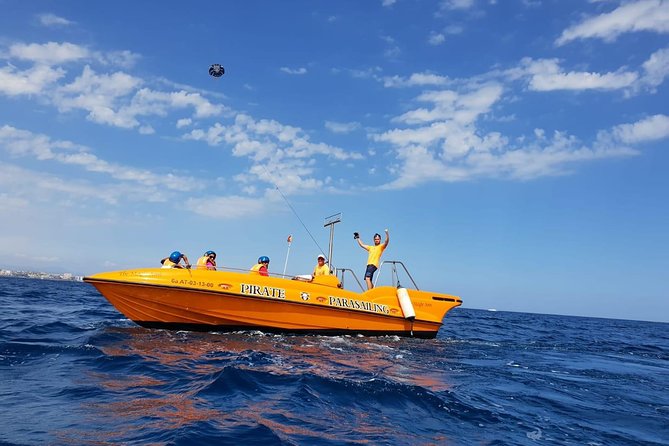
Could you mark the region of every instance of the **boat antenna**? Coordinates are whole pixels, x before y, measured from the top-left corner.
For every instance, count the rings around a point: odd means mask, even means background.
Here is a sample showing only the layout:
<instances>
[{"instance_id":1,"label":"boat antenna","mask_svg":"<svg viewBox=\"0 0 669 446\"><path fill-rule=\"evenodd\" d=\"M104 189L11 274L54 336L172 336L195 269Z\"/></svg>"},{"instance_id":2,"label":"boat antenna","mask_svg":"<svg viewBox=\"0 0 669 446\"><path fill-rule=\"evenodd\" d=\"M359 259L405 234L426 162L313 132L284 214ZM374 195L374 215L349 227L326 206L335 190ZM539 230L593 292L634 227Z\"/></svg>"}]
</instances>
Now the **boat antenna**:
<instances>
[{"instance_id":1,"label":"boat antenna","mask_svg":"<svg viewBox=\"0 0 669 446\"><path fill-rule=\"evenodd\" d=\"M288 206L294 214L312 240L318 248L321 253L325 254L323 250L315 239L312 234L302 220L297 212L275 182L273 180L268 170L264 164L261 164L268 178L270 183L273 184L275 188L279 193Z\"/></svg>"}]
</instances>

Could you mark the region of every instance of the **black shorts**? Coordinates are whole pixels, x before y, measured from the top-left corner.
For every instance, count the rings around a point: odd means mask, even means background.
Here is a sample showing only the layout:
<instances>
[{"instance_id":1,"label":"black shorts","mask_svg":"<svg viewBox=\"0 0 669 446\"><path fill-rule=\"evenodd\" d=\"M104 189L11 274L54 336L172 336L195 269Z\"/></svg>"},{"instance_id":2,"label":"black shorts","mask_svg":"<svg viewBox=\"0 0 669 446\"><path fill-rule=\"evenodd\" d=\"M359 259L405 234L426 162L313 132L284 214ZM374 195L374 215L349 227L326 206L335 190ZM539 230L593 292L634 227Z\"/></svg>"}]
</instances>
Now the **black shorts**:
<instances>
[{"instance_id":1,"label":"black shorts","mask_svg":"<svg viewBox=\"0 0 669 446\"><path fill-rule=\"evenodd\" d=\"M364 277L366 278L370 278L370 280L371 280L377 268L375 265L374 265L371 264L367 265L366 271Z\"/></svg>"}]
</instances>

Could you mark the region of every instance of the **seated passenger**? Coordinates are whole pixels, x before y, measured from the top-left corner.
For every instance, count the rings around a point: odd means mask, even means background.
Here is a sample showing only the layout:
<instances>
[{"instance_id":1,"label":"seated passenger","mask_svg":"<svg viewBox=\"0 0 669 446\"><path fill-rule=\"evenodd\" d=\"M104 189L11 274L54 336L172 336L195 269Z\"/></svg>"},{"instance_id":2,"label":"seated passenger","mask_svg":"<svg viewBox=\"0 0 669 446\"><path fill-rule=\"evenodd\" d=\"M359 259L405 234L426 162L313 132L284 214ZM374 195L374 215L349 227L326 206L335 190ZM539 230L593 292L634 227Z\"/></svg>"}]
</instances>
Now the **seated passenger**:
<instances>
[{"instance_id":1,"label":"seated passenger","mask_svg":"<svg viewBox=\"0 0 669 446\"><path fill-rule=\"evenodd\" d=\"M331 274L329 266L327 264L325 256L322 254L317 255L317 263L312 274L312 278L318 276L329 275Z\"/></svg>"},{"instance_id":2,"label":"seated passenger","mask_svg":"<svg viewBox=\"0 0 669 446\"><path fill-rule=\"evenodd\" d=\"M262 276L269 276L268 267L270 260L268 256L262 256L258 258L258 263L250 269L251 273L258 274Z\"/></svg>"},{"instance_id":3,"label":"seated passenger","mask_svg":"<svg viewBox=\"0 0 669 446\"><path fill-rule=\"evenodd\" d=\"M173 268L185 268L189 269L191 266L189 261L185 254L183 254L178 251L175 251L170 254L170 256L165 258L161 260L162 268L166 269ZM184 262L184 266L180 266L180 262L183 258Z\"/></svg>"},{"instance_id":4,"label":"seated passenger","mask_svg":"<svg viewBox=\"0 0 669 446\"><path fill-rule=\"evenodd\" d=\"M197 269L208 270L216 270L216 253L213 251L206 251L203 256L198 259L197 264Z\"/></svg>"}]
</instances>

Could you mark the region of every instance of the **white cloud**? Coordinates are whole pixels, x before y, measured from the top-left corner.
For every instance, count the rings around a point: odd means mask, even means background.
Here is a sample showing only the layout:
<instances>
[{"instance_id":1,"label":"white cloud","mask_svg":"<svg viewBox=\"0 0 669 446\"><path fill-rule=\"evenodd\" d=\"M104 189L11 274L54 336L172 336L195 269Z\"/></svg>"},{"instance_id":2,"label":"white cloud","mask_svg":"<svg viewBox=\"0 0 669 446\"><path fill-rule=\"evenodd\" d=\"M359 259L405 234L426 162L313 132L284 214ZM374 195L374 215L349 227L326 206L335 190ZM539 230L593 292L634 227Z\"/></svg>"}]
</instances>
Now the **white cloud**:
<instances>
[{"instance_id":1,"label":"white cloud","mask_svg":"<svg viewBox=\"0 0 669 446\"><path fill-rule=\"evenodd\" d=\"M30 201L22 197L18 197L12 194L12 195L5 193L0 193L0 210L4 213L14 212L19 209L24 209L29 207ZM11 177L10 166L4 164L0 164L0 172L3 172L3 177ZM0 180L0 184L2 184L2 180Z\"/></svg>"},{"instance_id":2,"label":"white cloud","mask_svg":"<svg viewBox=\"0 0 669 446\"><path fill-rule=\"evenodd\" d=\"M110 75L100 75L94 72L89 66L85 66L82 74L69 84L59 88L54 95L53 101L60 111L69 111L73 109L82 109L89 112L88 119L94 122L125 128L132 128L140 125L133 114L120 109L121 99L130 95L142 82L141 80L121 72L117 72Z\"/></svg>"},{"instance_id":3,"label":"white cloud","mask_svg":"<svg viewBox=\"0 0 669 446\"><path fill-rule=\"evenodd\" d=\"M654 88L662 84L669 73L669 48L664 48L653 53L648 60L644 62L642 67L644 72L642 82L651 88Z\"/></svg>"},{"instance_id":4,"label":"white cloud","mask_svg":"<svg viewBox=\"0 0 669 446\"><path fill-rule=\"evenodd\" d=\"M472 123L482 114L490 111L491 106L501 98L503 90L502 85L491 83L479 87L473 91L461 94L451 90L431 91L423 93L417 97L417 101L433 103L432 109L420 108L409 111L398 117L393 120L410 124L417 124L436 121L446 121L451 120L464 125Z\"/></svg>"},{"instance_id":5,"label":"white cloud","mask_svg":"<svg viewBox=\"0 0 669 446\"><path fill-rule=\"evenodd\" d=\"M235 122L228 126L217 123L212 126L206 131L196 129L183 137L187 139L207 141L210 145L217 145L223 142L233 146L233 155L240 156L248 156L256 160L262 160L272 157L276 159L285 158L309 158L316 155L323 155L339 160L360 159L362 155L352 152L347 152L340 148L321 143L312 143L308 135L299 128L285 125L273 120L256 120L247 114L238 114L235 118Z\"/></svg>"},{"instance_id":6,"label":"white cloud","mask_svg":"<svg viewBox=\"0 0 669 446\"><path fill-rule=\"evenodd\" d=\"M267 207L271 202L263 197L257 198L238 196L222 196L218 197L212 196L200 198L191 198L187 200L185 204L186 208L197 214L218 219L229 220L268 214Z\"/></svg>"},{"instance_id":7,"label":"white cloud","mask_svg":"<svg viewBox=\"0 0 669 446\"><path fill-rule=\"evenodd\" d=\"M315 157L321 156L340 161L362 159L362 155L323 143L314 143L302 129L282 124L275 120L257 119L245 114L238 114L233 124L227 125L216 123L206 130L195 129L183 136L184 139L204 141L213 146L224 144L230 147L234 156L248 158L253 163L246 174L239 175L235 178L240 182L252 184L259 180L264 183L277 184L287 193L309 190L314 190L324 185L321 179L316 180ZM280 174L270 176L267 172L279 172Z\"/></svg>"},{"instance_id":8,"label":"white cloud","mask_svg":"<svg viewBox=\"0 0 669 446\"><path fill-rule=\"evenodd\" d=\"M431 45L436 46L441 44L445 42L445 38L444 34L440 33L431 32L428 39L428 43Z\"/></svg>"},{"instance_id":9,"label":"white cloud","mask_svg":"<svg viewBox=\"0 0 669 446\"><path fill-rule=\"evenodd\" d=\"M356 122L349 122L341 123L343 122L325 121L325 127L329 130L334 133L350 133L360 128L361 127L360 123Z\"/></svg>"},{"instance_id":10,"label":"white cloud","mask_svg":"<svg viewBox=\"0 0 669 446\"><path fill-rule=\"evenodd\" d=\"M135 115L151 115L149 114L164 115L169 110L191 107L195 110L194 116L198 118L203 118L217 116L223 113L225 107L219 104L213 104L198 93L190 93L185 91L169 92L160 92L144 88L136 92L128 108L133 111Z\"/></svg>"},{"instance_id":11,"label":"white cloud","mask_svg":"<svg viewBox=\"0 0 669 446\"><path fill-rule=\"evenodd\" d=\"M288 74L297 75L303 75L307 73L307 69L303 67L302 67L295 69L287 67L281 67L280 70L281 71Z\"/></svg>"},{"instance_id":12,"label":"white cloud","mask_svg":"<svg viewBox=\"0 0 669 446\"><path fill-rule=\"evenodd\" d=\"M14 211L21 209L29 209L37 203L59 204L71 200L81 201L89 199L97 202L101 200L108 204L117 204L120 198L130 191L124 190L117 190L98 184L92 184L82 181L63 179L62 177L42 172L34 171L4 163L0 163L0 187L3 191L7 191L13 199L10 203L5 201L4 206L11 206ZM23 206L24 201L29 205ZM0 204L1 209L4 204Z\"/></svg>"},{"instance_id":13,"label":"white cloud","mask_svg":"<svg viewBox=\"0 0 669 446\"><path fill-rule=\"evenodd\" d=\"M82 206L86 207L103 203L107 205L116 205L122 202L166 202L175 191L169 191L165 188L150 186L127 182L106 183L102 182L92 182L79 179L71 179L44 171L32 170L5 163L0 163L0 190L6 191L14 200L3 204L8 207L12 206L14 211L24 210L28 212L36 211L43 216L47 207L53 207L49 215L59 212L65 207ZM27 203L24 207L20 203Z\"/></svg>"},{"instance_id":14,"label":"white cloud","mask_svg":"<svg viewBox=\"0 0 669 446\"><path fill-rule=\"evenodd\" d=\"M36 63L52 65L76 61L90 57L91 53L84 47L67 42L63 43L49 42L45 44L14 44L10 46L9 51L10 56L20 59L32 61Z\"/></svg>"},{"instance_id":15,"label":"white cloud","mask_svg":"<svg viewBox=\"0 0 669 446\"><path fill-rule=\"evenodd\" d=\"M57 16L51 13L47 13L37 16L41 24L48 27L67 26L74 24L75 23L62 17Z\"/></svg>"},{"instance_id":16,"label":"white cloud","mask_svg":"<svg viewBox=\"0 0 669 446\"><path fill-rule=\"evenodd\" d=\"M389 7L395 4L397 0L382 0L382 6L385 7Z\"/></svg>"},{"instance_id":17,"label":"white cloud","mask_svg":"<svg viewBox=\"0 0 669 446\"><path fill-rule=\"evenodd\" d=\"M474 6L475 0L442 0L440 4L441 9L451 10L455 10L468 9Z\"/></svg>"},{"instance_id":18,"label":"white cloud","mask_svg":"<svg viewBox=\"0 0 669 446\"><path fill-rule=\"evenodd\" d=\"M141 125L138 129L139 133L145 135L155 134L155 130L152 126L148 125Z\"/></svg>"},{"instance_id":19,"label":"white cloud","mask_svg":"<svg viewBox=\"0 0 669 446\"><path fill-rule=\"evenodd\" d=\"M569 173L569 165L600 159L638 155L637 151L626 146L597 144L591 148L586 147L576 138L560 132L555 132L550 138L536 137L532 140L525 137L523 143L510 143L506 139L489 134L480 139L482 146L445 158L439 151L420 145L408 146L397 150L398 156L401 166L397 166L398 177L382 187L386 189L399 189L411 187L430 181L450 182L465 181L477 178L493 178L523 180L529 180L544 176L553 176ZM494 142L490 144L491 137Z\"/></svg>"},{"instance_id":20,"label":"white cloud","mask_svg":"<svg viewBox=\"0 0 669 446\"><path fill-rule=\"evenodd\" d=\"M414 126L407 128L396 128L373 136L374 141L387 143L394 148L397 163L389 168L396 178L381 187L385 189L399 189L412 187L431 181L448 182L465 181L477 178L490 178L528 180L540 177L567 174L577 164L595 160L639 155L633 144L669 138L669 117L665 115L655 115L631 124L624 124L599 133L591 144L585 143L578 138L565 132L555 131L550 135L543 129L535 129L533 135L511 139L498 132L482 130L478 122L502 97L503 87L493 82L468 91L447 90L424 92L415 99L420 102L430 102L434 105L431 109L417 108L398 117L393 121Z\"/></svg>"},{"instance_id":21,"label":"white cloud","mask_svg":"<svg viewBox=\"0 0 669 446\"><path fill-rule=\"evenodd\" d=\"M11 59L33 62L33 66L20 69L10 63L0 69L0 94L11 96L39 94L38 101L57 107L60 112L83 110L87 112L87 119L95 123L123 128L136 128L142 135L155 133L155 127L147 122L141 122L139 118L151 116L164 116L177 109L192 108L194 117L198 119L221 115L226 109L223 105L210 102L200 93L181 91L164 92L143 88L144 81L122 71L103 73L96 72L89 64L84 65L81 74L65 83L59 82L69 74L64 68L56 65L86 62L98 62L104 65L131 66L140 56L129 51L116 51L104 53L92 52L86 48L75 44L50 42L45 44L14 44L9 47L6 56Z\"/></svg>"},{"instance_id":22,"label":"white cloud","mask_svg":"<svg viewBox=\"0 0 669 446\"><path fill-rule=\"evenodd\" d=\"M422 73L413 73L408 78L399 76L385 77L381 79L385 87L395 88L400 87L429 86L441 86L449 84L449 78L447 77L427 72Z\"/></svg>"},{"instance_id":23,"label":"white cloud","mask_svg":"<svg viewBox=\"0 0 669 446\"><path fill-rule=\"evenodd\" d=\"M626 144L633 144L654 141L669 138L669 116L660 114L651 116L631 124L624 124L614 127L609 133L614 139Z\"/></svg>"},{"instance_id":24,"label":"white cloud","mask_svg":"<svg viewBox=\"0 0 669 446\"><path fill-rule=\"evenodd\" d=\"M110 74L99 74L86 65L82 74L69 84L56 89L53 98L54 104L62 111L69 111L73 109L81 109L89 112L87 118L94 122L124 128L133 128L140 127L144 133L151 127L147 124L140 124L138 117L155 115L164 117L172 110L184 108L194 108L194 117L203 118L219 115L225 110L224 106L211 103L198 93L189 93L185 91L167 92L160 92L145 88L138 88L143 84L142 80L122 72L117 72Z\"/></svg>"},{"instance_id":25,"label":"white cloud","mask_svg":"<svg viewBox=\"0 0 669 446\"><path fill-rule=\"evenodd\" d=\"M526 58L521 62L523 75L529 76L529 89L536 91L577 90L588 90L592 89L603 90L610 90L629 88L640 78L636 72L622 71L611 73L579 72L575 71L567 72L562 71L557 59L546 59L534 60Z\"/></svg>"},{"instance_id":26,"label":"white cloud","mask_svg":"<svg viewBox=\"0 0 669 446\"><path fill-rule=\"evenodd\" d=\"M109 65L128 69L134 67L137 62L141 57L139 54L126 50L120 51L112 51L105 53L96 53L95 56L98 61L104 65Z\"/></svg>"},{"instance_id":27,"label":"white cloud","mask_svg":"<svg viewBox=\"0 0 669 446\"><path fill-rule=\"evenodd\" d=\"M611 12L587 19L580 23L566 29L556 41L556 45L562 45L576 39L593 38L600 38L608 42L615 40L620 34L628 32L651 31L662 33L669 33L669 1L663 0L643 0L626 3Z\"/></svg>"},{"instance_id":28,"label":"white cloud","mask_svg":"<svg viewBox=\"0 0 669 446\"><path fill-rule=\"evenodd\" d=\"M181 128L189 126L192 124L192 119L188 118L180 118L182 119L178 119L176 125L177 128Z\"/></svg>"},{"instance_id":29,"label":"white cloud","mask_svg":"<svg viewBox=\"0 0 669 446\"><path fill-rule=\"evenodd\" d=\"M156 174L144 169L136 169L125 166L107 162L90 153L88 148L68 141L54 140L43 134L35 134L31 132L5 125L0 128L0 148L4 148L9 154L15 157L31 156L40 161L54 161L64 164L79 166L90 172L106 174L115 179L122 181L128 181L151 187L179 190L193 190L199 188L198 184L193 178L176 176L172 174Z\"/></svg>"},{"instance_id":30,"label":"white cloud","mask_svg":"<svg viewBox=\"0 0 669 446\"><path fill-rule=\"evenodd\" d=\"M391 36L387 35L380 35L380 39L384 41L387 45L384 51L384 57L391 59L397 58L402 52L400 47L396 44L396 39Z\"/></svg>"},{"instance_id":31,"label":"white cloud","mask_svg":"<svg viewBox=\"0 0 669 446\"><path fill-rule=\"evenodd\" d=\"M56 82L65 75L65 71L59 68L54 68L44 65L39 65L27 70L21 71L10 65L0 69L0 93L11 96L24 95L28 95L40 93Z\"/></svg>"}]
</instances>

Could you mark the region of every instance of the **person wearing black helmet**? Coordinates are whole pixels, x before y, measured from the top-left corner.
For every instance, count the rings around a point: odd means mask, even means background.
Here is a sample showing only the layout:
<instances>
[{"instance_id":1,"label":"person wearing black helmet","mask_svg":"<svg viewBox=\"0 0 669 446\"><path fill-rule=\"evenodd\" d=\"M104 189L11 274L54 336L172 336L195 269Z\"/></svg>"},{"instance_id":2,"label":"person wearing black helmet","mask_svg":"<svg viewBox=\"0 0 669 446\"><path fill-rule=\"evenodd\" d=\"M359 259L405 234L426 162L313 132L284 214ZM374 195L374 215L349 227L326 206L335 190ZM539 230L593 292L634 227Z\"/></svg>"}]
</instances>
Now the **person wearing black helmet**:
<instances>
[{"instance_id":1,"label":"person wearing black helmet","mask_svg":"<svg viewBox=\"0 0 669 446\"><path fill-rule=\"evenodd\" d=\"M197 260L197 269L208 270L216 270L216 253L213 251L207 251Z\"/></svg>"},{"instance_id":2,"label":"person wearing black helmet","mask_svg":"<svg viewBox=\"0 0 669 446\"><path fill-rule=\"evenodd\" d=\"M359 233L354 231L354 238L358 243L360 247L368 251L368 257L366 271L364 275L368 290L373 288L373 284L372 279L375 272L379 266L381 256L389 242L389 234L388 229L385 229L385 242L381 245L381 235L377 233L374 236L374 245L370 246L363 244L360 240Z\"/></svg>"},{"instance_id":3,"label":"person wearing black helmet","mask_svg":"<svg viewBox=\"0 0 669 446\"><path fill-rule=\"evenodd\" d=\"M190 269L191 265L186 255L181 253L178 251L174 251L167 257L161 260L162 268L185 268ZM182 259L184 262L184 267L180 263Z\"/></svg>"},{"instance_id":4,"label":"person wearing black helmet","mask_svg":"<svg viewBox=\"0 0 669 446\"><path fill-rule=\"evenodd\" d=\"M250 269L251 273L258 274L262 276L269 276L268 268L270 261L269 257L265 256L260 256L258 260L257 264Z\"/></svg>"}]
</instances>

